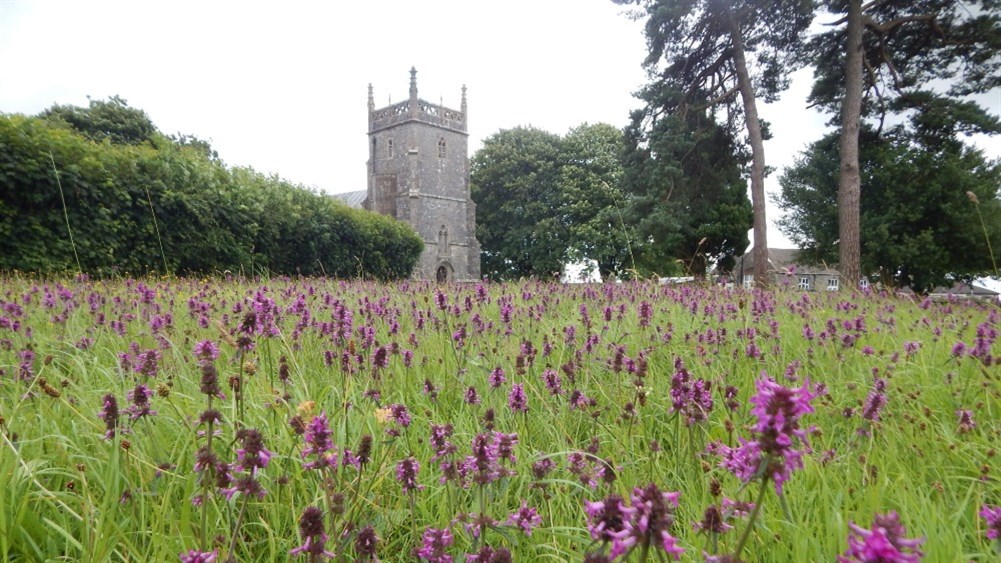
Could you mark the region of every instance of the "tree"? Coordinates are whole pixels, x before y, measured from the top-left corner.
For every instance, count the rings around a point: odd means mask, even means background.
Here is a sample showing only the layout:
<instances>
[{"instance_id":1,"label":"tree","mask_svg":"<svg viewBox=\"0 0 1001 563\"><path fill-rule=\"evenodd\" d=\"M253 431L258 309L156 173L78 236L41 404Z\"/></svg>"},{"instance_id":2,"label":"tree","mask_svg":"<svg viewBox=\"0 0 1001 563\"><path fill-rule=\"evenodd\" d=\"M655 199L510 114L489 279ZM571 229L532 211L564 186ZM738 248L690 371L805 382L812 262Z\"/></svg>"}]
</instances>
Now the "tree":
<instances>
[{"instance_id":1,"label":"tree","mask_svg":"<svg viewBox=\"0 0 1001 563\"><path fill-rule=\"evenodd\" d=\"M626 130L625 184L629 197L629 216L636 225L641 243L636 250L640 273L705 275L710 263L725 271L731 270L736 255L741 254L748 244L747 232L752 223L752 211L741 172L747 156L724 128L715 123L708 111L690 111L683 116L671 112L648 114L648 110L635 110L632 125ZM640 93L649 108L672 107L664 90L649 88Z\"/></svg>"},{"instance_id":2,"label":"tree","mask_svg":"<svg viewBox=\"0 0 1001 563\"><path fill-rule=\"evenodd\" d=\"M212 148L210 141L203 140L194 135L177 133L167 137L170 141L182 147L190 147L199 152L207 158L211 160L219 160L218 152Z\"/></svg>"},{"instance_id":3,"label":"tree","mask_svg":"<svg viewBox=\"0 0 1001 563\"><path fill-rule=\"evenodd\" d=\"M987 160L981 152L958 143L928 145L901 126L880 134L870 128L862 131L860 149L860 177L866 189L861 193L860 210L861 241L860 264L863 272L876 276L887 286L905 286L922 293L958 279L968 280L991 270L1000 257L997 241L1001 239L1001 205L998 190L1001 185L1001 162ZM840 169L840 134L832 133L810 146L801 159L781 177L780 207L787 213L780 222L782 230L804 250L804 255L815 262L836 260L839 229L835 204L840 190L836 172Z\"/></svg>"},{"instance_id":4,"label":"tree","mask_svg":"<svg viewBox=\"0 0 1001 563\"><path fill-rule=\"evenodd\" d=\"M116 95L107 100L97 100L89 99L89 106L85 108L69 105L55 105L38 115L45 119L63 122L93 141L100 142L107 140L115 144L123 144L136 145L152 141L159 132L147 114L142 110L129 107L127 101Z\"/></svg>"},{"instance_id":5,"label":"tree","mask_svg":"<svg viewBox=\"0 0 1001 563\"><path fill-rule=\"evenodd\" d=\"M672 111L683 114L693 107L695 112L721 105L728 115L725 125L735 137L736 122L741 114L751 153L750 181L753 215L756 283L767 284L767 244L764 188L765 162L763 143L766 133L757 113L757 97L772 101L787 85L787 74L791 68L795 51L812 19L815 4L810 0L691 0L683 2L671 0L612 0L619 4L637 4L643 6L647 15L646 34L650 52L644 64L655 81L648 87L675 91L678 103Z\"/></svg>"},{"instance_id":6,"label":"tree","mask_svg":"<svg viewBox=\"0 0 1001 563\"><path fill-rule=\"evenodd\" d=\"M471 196L477 207L476 235L481 245L481 267L483 274L491 279L513 279L530 276L551 279L559 275L567 258L569 234L566 226L567 218L562 216L559 186L560 136L531 127L519 127L500 131L487 138L471 160Z\"/></svg>"},{"instance_id":7,"label":"tree","mask_svg":"<svg viewBox=\"0 0 1001 563\"><path fill-rule=\"evenodd\" d=\"M963 97L1001 86L1001 52L998 48L1001 42L997 0L919 0L915 1L871 0L827 0L826 5L829 11L840 16L832 25L840 27L819 35L809 43L802 57L816 64L816 79L810 100L815 105L840 116L841 127L838 207L839 211L839 253L842 276L849 280L858 279L860 271L860 237L859 206L860 196L859 141L860 121L868 121L878 134L889 116L929 112L950 123L953 130L992 132L999 130L996 121ZM942 139L942 132L925 131Z\"/></svg>"},{"instance_id":8,"label":"tree","mask_svg":"<svg viewBox=\"0 0 1001 563\"><path fill-rule=\"evenodd\" d=\"M584 125L573 129L564 137L529 127L502 130L487 139L471 160L471 195L477 206L477 237L481 244L483 274L492 279L512 279L531 276L546 279L558 278L567 263L596 261L602 276L622 275L628 267L629 244L635 237L621 215L626 200L621 188L622 168L619 159L623 144L622 132L608 124Z\"/></svg>"},{"instance_id":9,"label":"tree","mask_svg":"<svg viewBox=\"0 0 1001 563\"><path fill-rule=\"evenodd\" d=\"M608 124L585 124L570 130L562 140L562 152L564 156L560 172L561 199L567 210L569 237L569 260L576 262L595 262L602 279L626 276L634 266L631 247L636 244L635 230L625 219L627 199L622 186L623 172L621 158L624 142L622 131Z\"/></svg>"}]
</instances>

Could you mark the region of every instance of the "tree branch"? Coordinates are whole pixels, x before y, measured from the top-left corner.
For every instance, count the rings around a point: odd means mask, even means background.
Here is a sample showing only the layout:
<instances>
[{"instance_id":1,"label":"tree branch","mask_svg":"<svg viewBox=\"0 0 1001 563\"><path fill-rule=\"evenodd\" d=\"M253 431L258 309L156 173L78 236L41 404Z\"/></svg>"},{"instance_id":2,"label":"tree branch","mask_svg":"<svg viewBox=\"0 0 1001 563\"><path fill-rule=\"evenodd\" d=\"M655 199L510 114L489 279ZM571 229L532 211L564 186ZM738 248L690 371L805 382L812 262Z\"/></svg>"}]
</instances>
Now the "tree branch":
<instances>
[{"instance_id":1,"label":"tree branch","mask_svg":"<svg viewBox=\"0 0 1001 563\"><path fill-rule=\"evenodd\" d=\"M863 13L877 7L882 4L888 0L873 0L868 3L861 6L861 10Z\"/></svg>"},{"instance_id":2,"label":"tree branch","mask_svg":"<svg viewBox=\"0 0 1001 563\"><path fill-rule=\"evenodd\" d=\"M883 43L880 48L880 52L882 60L889 70L893 81L894 89L900 92L901 84L900 77L893 62L886 51L885 47L885 43Z\"/></svg>"},{"instance_id":3,"label":"tree branch","mask_svg":"<svg viewBox=\"0 0 1001 563\"><path fill-rule=\"evenodd\" d=\"M927 22L939 37L944 37L944 32L937 23L937 14L920 14L922 15L907 16L888 21L880 24L868 15L864 16L863 21L864 26L882 35L888 35L894 32L904 24L914 22Z\"/></svg>"},{"instance_id":4,"label":"tree branch","mask_svg":"<svg viewBox=\"0 0 1001 563\"><path fill-rule=\"evenodd\" d=\"M714 106L719 103L724 101L727 98L732 96L739 91L739 86L734 86L719 96L713 99L708 101L705 105L700 107L700 109L707 109Z\"/></svg>"}]
</instances>

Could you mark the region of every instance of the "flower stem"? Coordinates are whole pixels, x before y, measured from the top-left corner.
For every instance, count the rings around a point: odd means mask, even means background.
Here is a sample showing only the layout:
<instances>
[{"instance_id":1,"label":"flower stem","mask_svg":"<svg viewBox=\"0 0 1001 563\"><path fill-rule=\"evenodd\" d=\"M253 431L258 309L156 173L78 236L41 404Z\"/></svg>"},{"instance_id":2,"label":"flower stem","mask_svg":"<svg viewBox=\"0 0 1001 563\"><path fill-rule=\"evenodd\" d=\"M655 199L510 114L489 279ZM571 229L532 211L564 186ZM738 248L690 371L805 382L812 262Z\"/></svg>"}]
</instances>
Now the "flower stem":
<instances>
[{"instance_id":1,"label":"flower stem","mask_svg":"<svg viewBox=\"0 0 1001 563\"><path fill-rule=\"evenodd\" d=\"M993 267L995 278L999 273L998 267L991 244L990 236L989 235L979 207L979 202L975 200L975 208L984 233L986 242Z\"/></svg>"},{"instance_id":2,"label":"flower stem","mask_svg":"<svg viewBox=\"0 0 1001 563\"><path fill-rule=\"evenodd\" d=\"M410 508L410 517L411 531L416 543L420 541L420 537L417 531L416 521L415 498L414 492L412 490L408 493Z\"/></svg>"},{"instance_id":3,"label":"flower stem","mask_svg":"<svg viewBox=\"0 0 1001 563\"><path fill-rule=\"evenodd\" d=\"M641 551L639 562L641 563L645 563L648 557L649 551L649 539L644 541Z\"/></svg>"},{"instance_id":4,"label":"flower stem","mask_svg":"<svg viewBox=\"0 0 1001 563\"><path fill-rule=\"evenodd\" d=\"M239 537L239 534L243 519L246 512L249 500L249 495L243 494L241 507L235 524L232 531L232 536L229 548L229 557L235 560L233 555L235 551Z\"/></svg>"},{"instance_id":5,"label":"flower stem","mask_svg":"<svg viewBox=\"0 0 1001 563\"><path fill-rule=\"evenodd\" d=\"M201 494L200 537L201 551L208 551L208 536L207 515L208 509L206 505L208 498L209 483L205 474L201 476L202 481ZM207 424L206 447L207 452L211 458L212 449L213 421L210 419ZM214 477L216 469L214 465L211 467L205 467L202 471L209 471L209 477ZM208 404L206 412L211 411L212 407L212 396L208 394Z\"/></svg>"},{"instance_id":6,"label":"flower stem","mask_svg":"<svg viewBox=\"0 0 1001 563\"><path fill-rule=\"evenodd\" d=\"M473 547L479 547L479 542L485 539L485 509L486 505L485 498L485 485L481 484L479 487L479 520L480 532Z\"/></svg>"},{"instance_id":7,"label":"flower stem","mask_svg":"<svg viewBox=\"0 0 1001 563\"><path fill-rule=\"evenodd\" d=\"M755 521L761 507L769 479L764 476L761 481L761 485L755 505L750 515L745 529L734 552L734 558L739 561L740 555L749 537Z\"/></svg>"}]
</instances>

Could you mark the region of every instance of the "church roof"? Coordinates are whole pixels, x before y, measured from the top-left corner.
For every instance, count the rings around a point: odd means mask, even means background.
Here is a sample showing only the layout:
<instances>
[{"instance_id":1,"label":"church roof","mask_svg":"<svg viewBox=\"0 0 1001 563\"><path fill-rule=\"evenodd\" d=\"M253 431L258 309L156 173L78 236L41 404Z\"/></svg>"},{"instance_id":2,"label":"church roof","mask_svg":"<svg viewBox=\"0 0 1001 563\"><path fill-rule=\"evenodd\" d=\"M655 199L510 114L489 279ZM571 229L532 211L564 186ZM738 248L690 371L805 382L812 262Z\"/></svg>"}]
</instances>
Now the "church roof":
<instances>
[{"instance_id":1,"label":"church roof","mask_svg":"<svg viewBox=\"0 0 1001 563\"><path fill-rule=\"evenodd\" d=\"M361 209L363 203L367 196L367 190L360 190L358 191L354 191L335 194L331 194L336 198L339 199L349 207Z\"/></svg>"}]
</instances>

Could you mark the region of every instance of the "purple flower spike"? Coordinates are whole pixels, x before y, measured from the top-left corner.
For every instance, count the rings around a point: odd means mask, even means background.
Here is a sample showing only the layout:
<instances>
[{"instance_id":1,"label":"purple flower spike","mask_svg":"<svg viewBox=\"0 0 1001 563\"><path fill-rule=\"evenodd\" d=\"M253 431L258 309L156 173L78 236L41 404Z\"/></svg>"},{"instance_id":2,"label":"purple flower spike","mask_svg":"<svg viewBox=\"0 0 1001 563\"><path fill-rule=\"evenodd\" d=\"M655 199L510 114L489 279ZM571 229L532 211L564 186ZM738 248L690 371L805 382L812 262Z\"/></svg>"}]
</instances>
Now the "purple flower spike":
<instances>
[{"instance_id":1,"label":"purple flower spike","mask_svg":"<svg viewBox=\"0 0 1001 563\"><path fill-rule=\"evenodd\" d=\"M399 462L396 467L396 478L401 483L404 492L409 492L413 490L423 490L425 486L417 484L417 474L420 468L418 461L413 457L409 457Z\"/></svg>"},{"instance_id":2,"label":"purple flower spike","mask_svg":"<svg viewBox=\"0 0 1001 563\"><path fill-rule=\"evenodd\" d=\"M958 429L960 434L971 432L976 426L973 416L973 412L969 410L962 409L955 411L958 419Z\"/></svg>"},{"instance_id":3,"label":"purple flower spike","mask_svg":"<svg viewBox=\"0 0 1001 563\"><path fill-rule=\"evenodd\" d=\"M324 515L322 510L313 506L308 506L304 510L299 520L300 535L305 543L289 551L290 555L297 556L302 555L307 557L311 561L315 561L321 558L334 558L335 554L326 550L324 547L328 539L324 526Z\"/></svg>"},{"instance_id":4,"label":"purple flower spike","mask_svg":"<svg viewBox=\"0 0 1001 563\"><path fill-rule=\"evenodd\" d=\"M452 545L454 541L452 533L447 529L440 529L428 528L424 533L422 537L422 546L415 551L415 555L422 560L434 563L453 563L453 558L446 554L446 549Z\"/></svg>"},{"instance_id":5,"label":"purple flower spike","mask_svg":"<svg viewBox=\"0 0 1001 563\"><path fill-rule=\"evenodd\" d=\"M874 422L880 421L881 412L887 401L885 391L886 385L886 381L880 378L876 378L873 387L868 396L862 410L862 418L869 421Z\"/></svg>"},{"instance_id":6,"label":"purple flower spike","mask_svg":"<svg viewBox=\"0 0 1001 563\"><path fill-rule=\"evenodd\" d=\"M217 558L217 549L210 552L202 552L194 549L182 554L179 556L181 563L214 563Z\"/></svg>"},{"instance_id":7,"label":"purple flower spike","mask_svg":"<svg viewBox=\"0 0 1001 563\"><path fill-rule=\"evenodd\" d=\"M242 435L240 436L242 448L237 449L237 462L233 468L236 471L244 471L252 475L256 474L258 470L266 468L273 454L273 453L265 448L263 437L256 429L247 429L241 431Z\"/></svg>"},{"instance_id":8,"label":"purple flower spike","mask_svg":"<svg viewBox=\"0 0 1001 563\"><path fill-rule=\"evenodd\" d=\"M626 520L631 513L631 509L627 508L624 504L622 497L612 494L602 501L592 502L585 502L585 511L587 515L587 528L593 540L606 542L611 541L620 532L624 529Z\"/></svg>"},{"instance_id":9,"label":"purple flower spike","mask_svg":"<svg viewBox=\"0 0 1001 563\"><path fill-rule=\"evenodd\" d=\"M404 428L408 427L411 423L411 418L408 410L406 406L402 404L392 404L389 406L390 412L390 416L395 423Z\"/></svg>"},{"instance_id":10,"label":"purple flower spike","mask_svg":"<svg viewBox=\"0 0 1001 563\"><path fill-rule=\"evenodd\" d=\"M849 546L844 555L838 557L839 563L868 562L888 562L903 563L920 561L923 554L918 548L924 541L920 539L908 539L904 537L905 529L900 523L897 513L892 511L886 515L875 515L871 530L862 528L850 522L849 526L851 530L848 540Z\"/></svg>"},{"instance_id":11,"label":"purple flower spike","mask_svg":"<svg viewBox=\"0 0 1001 563\"><path fill-rule=\"evenodd\" d=\"M632 507L625 506L622 498L614 494L599 502L586 502L587 526L592 538L605 544L611 542L611 551L604 560L611 561L622 555L627 555L639 546L645 550L651 547L659 548L677 561L685 550L677 545L677 540L670 533L670 528L674 522L674 510L678 507L679 492L663 492L653 483L643 487L635 488L631 497Z\"/></svg>"},{"instance_id":12,"label":"purple flower spike","mask_svg":"<svg viewBox=\"0 0 1001 563\"><path fill-rule=\"evenodd\" d=\"M355 545L356 555L364 560L370 560L376 558L376 549L379 538L376 534L375 530L370 524L361 529L356 536Z\"/></svg>"},{"instance_id":13,"label":"purple flower spike","mask_svg":"<svg viewBox=\"0 0 1001 563\"><path fill-rule=\"evenodd\" d=\"M216 344L209 340L205 340L194 345L193 353L200 362L213 361L217 359L219 355L219 349Z\"/></svg>"},{"instance_id":14,"label":"purple flower spike","mask_svg":"<svg viewBox=\"0 0 1001 563\"><path fill-rule=\"evenodd\" d=\"M506 380L505 373L503 369L498 366L491 373L489 377L489 383L492 388L497 388L501 386Z\"/></svg>"},{"instance_id":15,"label":"purple flower spike","mask_svg":"<svg viewBox=\"0 0 1001 563\"><path fill-rule=\"evenodd\" d=\"M301 453L302 459L311 455L315 456L315 460L303 464L304 469L319 469L325 467L336 467L337 457L331 437L331 432L325 411L314 417L307 427L304 436L304 440L307 446Z\"/></svg>"},{"instance_id":16,"label":"purple flower spike","mask_svg":"<svg viewBox=\"0 0 1001 563\"><path fill-rule=\"evenodd\" d=\"M757 383L758 393L749 400L755 405L751 412L759 419L755 429L762 434L770 432L794 432L798 426L797 422L802 415L814 412L810 402L817 395L809 388L809 382L798 388L786 388L769 379L760 379Z\"/></svg>"},{"instance_id":17,"label":"purple flower spike","mask_svg":"<svg viewBox=\"0 0 1001 563\"><path fill-rule=\"evenodd\" d=\"M103 407L97 416L104 421L106 426L105 439L111 439L115 436L118 425L119 417L120 416L116 397L112 394L106 394L103 399Z\"/></svg>"},{"instance_id":18,"label":"purple flower spike","mask_svg":"<svg viewBox=\"0 0 1001 563\"><path fill-rule=\"evenodd\" d=\"M129 414L131 420L135 421L145 416L153 416L157 414L157 410L151 410L149 400L152 396L152 392L148 386L144 384L139 384L131 391L126 395L132 404L125 409L125 413Z\"/></svg>"},{"instance_id":19,"label":"purple flower spike","mask_svg":"<svg viewBox=\"0 0 1001 563\"><path fill-rule=\"evenodd\" d=\"M466 563L509 563L514 560L510 551L503 547L495 549L491 546L484 544L476 554L467 554L465 559Z\"/></svg>"},{"instance_id":20,"label":"purple flower spike","mask_svg":"<svg viewBox=\"0 0 1001 563\"><path fill-rule=\"evenodd\" d=\"M551 395L558 395L562 394L561 379L556 371L552 369L545 369L542 375L542 379Z\"/></svg>"},{"instance_id":21,"label":"purple flower spike","mask_svg":"<svg viewBox=\"0 0 1001 563\"><path fill-rule=\"evenodd\" d=\"M984 505L979 514L985 521L987 526L986 537L991 540L1001 540L1001 506L989 505Z\"/></svg>"},{"instance_id":22,"label":"purple flower spike","mask_svg":"<svg viewBox=\"0 0 1001 563\"><path fill-rule=\"evenodd\" d=\"M643 487L634 489L632 496L631 518L626 522L624 530L615 534L611 553L613 557L626 553L637 545L649 545L659 547L676 559L685 551L677 545L677 541L668 531L674 521L673 510L678 507L679 492L663 492L653 483Z\"/></svg>"},{"instance_id":23,"label":"purple flower spike","mask_svg":"<svg viewBox=\"0 0 1001 563\"><path fill-rule=\"evenodd\" d=\"M709 448L723 456L722 465L745 483L763 474L773 480L777 493L781 495L784 482L790 478L793 470L803 468L802 458L804 451L808 451L807 436L813 428L800 429L799 418L814 410L810 402L816 395L807 381L799 388L786 388L766 377L757 382L758 393L749 400L754 406L751 411L758 419L754 427L755 435L753 441L739 438L740 446L734 449L721 444L715 444ZM805 450L795 448L799 443L803 443Z\"/></svg>"},{"instance_id":24,"label":"purple flower spike","mask_svg":"<svg viewBox=\"0 0 1001 563\"><path fill-rule=\"evenodd\" d=\"M542 524L542 518L538 514L536 509L528 506L526 501L522 500L520 509L509 516L507 520L508 524L519 527L527 536L531 536L533 529Z\"/></svg>"},{"instance_id":25,"label":"purple flower spike","mask_svg":"<svg viewBox=\"0 0 1001 563\"><path fill-rule=\"evenodd\" d=\"M472 386L469 386L464 394L464 401L466 404L475 405L480 404L480 400L476 388Z\"/></svg>"},{"instance_id":26,"label":"purple flower spike","mask_svg":"<svg viewBox=\"0 0 1001 563\"><path fill-rule=\"evenodd\" d=\"M451 424L440 425L436 424L432 424L429 442L434 449L435 453L431 460L434 461L451 455L457 451L456 446L447 439L453 434L453 428Z\"/></svg>"},{"instance_id":27,"label":"purple flower spike","mask_svg":"<svg viewBox=\"0 0 1001 563\"><path fill-rule=\"evenodd\" d=\"M516 412L524 413L528 411L527 398L525 394L523 384L514 384L508 398L509 408Z\"/></svg>"}]
</instances>

